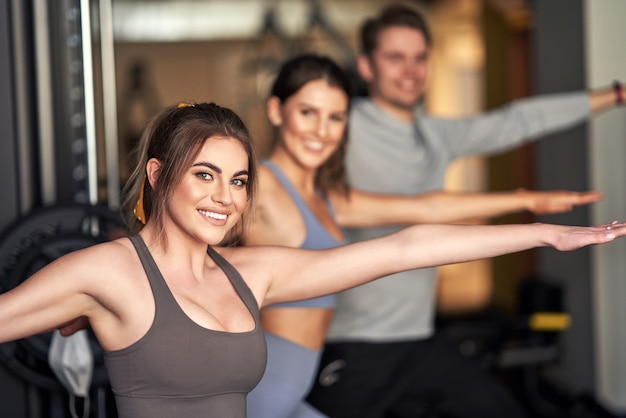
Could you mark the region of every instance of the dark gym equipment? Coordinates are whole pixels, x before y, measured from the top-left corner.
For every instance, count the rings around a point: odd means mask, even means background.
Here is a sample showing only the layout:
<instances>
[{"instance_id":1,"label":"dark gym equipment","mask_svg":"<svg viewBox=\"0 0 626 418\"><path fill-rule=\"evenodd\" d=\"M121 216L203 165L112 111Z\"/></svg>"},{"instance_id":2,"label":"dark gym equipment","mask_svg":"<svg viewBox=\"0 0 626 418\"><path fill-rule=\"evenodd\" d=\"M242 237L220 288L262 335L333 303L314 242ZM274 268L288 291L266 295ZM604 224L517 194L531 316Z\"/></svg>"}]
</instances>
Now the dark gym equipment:
<instances>
[{"instance_id":1,"label":"dark gym equipment","mask_svg":"<svg viewBox=\"0 0 626 418\"><path fill-rule=\"evenodd\" d=\"M473 315L449 318L438 318L438 332L444 335L454 343L462 354L475 360L500 379L525 406L530 418L618 418L603 408L592 394L574 392L566 384L557 382L547 373L550 367L558 362L562 354L561 333L569 327L572 319L564 308L564 292L562 287L551 280L536 277L532 277L525 280L518 290L519 305L516 313L507 313L490 310Z\"/></svg>"}]
</instances>

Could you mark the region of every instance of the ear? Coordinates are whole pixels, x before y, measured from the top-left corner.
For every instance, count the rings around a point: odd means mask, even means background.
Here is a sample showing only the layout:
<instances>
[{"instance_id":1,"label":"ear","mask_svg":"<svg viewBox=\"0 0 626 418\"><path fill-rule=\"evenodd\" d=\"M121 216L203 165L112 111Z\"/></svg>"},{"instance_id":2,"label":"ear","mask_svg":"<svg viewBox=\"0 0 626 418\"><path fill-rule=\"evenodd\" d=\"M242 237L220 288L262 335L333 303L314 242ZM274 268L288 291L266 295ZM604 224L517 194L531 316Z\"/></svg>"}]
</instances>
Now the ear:
<instances>
[{"instance_id":1,"label":"ear","mask_svg":"<svg viewBox=\"0 0 626 418\"><path fill-rule=\"evenodd\" d=\"M278 126L282 125L281 102L279 98L275 96L271 96L267 101L266 105L268 118L273 126Z\"/></svg>"},{"instance_id":2,"label":"ear","mask_svg":"<svg viewBox=\"0 0 626 418\"><path fill-rule=\"evenodd\" d=\"M158 178L161 166L161 162L155 158L151 158L146 165L146 174L150 185L154 190L154 186Z\"/></svg>"},{"instance_id":3,"label":"ear","mask_svg":"<svg viewBox=\"0 0 626 418\"><path fill-rule=\"evenodd\" d=\"M364 54L360 54L357 59L357 69L359 74L363 79L366 83L370 83L374 79L372 64L370 58Z\"/></svg>"}]
</instances>

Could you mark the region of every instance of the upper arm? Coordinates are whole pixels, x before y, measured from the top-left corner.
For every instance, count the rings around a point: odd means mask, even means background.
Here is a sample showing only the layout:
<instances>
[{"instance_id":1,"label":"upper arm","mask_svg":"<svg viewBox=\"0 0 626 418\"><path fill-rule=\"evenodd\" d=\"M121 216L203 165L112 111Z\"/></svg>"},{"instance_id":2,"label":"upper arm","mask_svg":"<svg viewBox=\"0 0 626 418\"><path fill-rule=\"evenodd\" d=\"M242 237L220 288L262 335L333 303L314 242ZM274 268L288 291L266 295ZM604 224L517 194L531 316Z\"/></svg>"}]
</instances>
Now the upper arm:
<instances>
[{"instance_id":1,"label":"upper arm","mask_svg":"<svg viewBox=\"0 0 626 418\"><path fill-rule=\"evenodd\" d=\"M374 240L322 250L312 250L296 248L263 246L239 248L233 263L240 272L257 298L261 307L277 303L307 299L338 292L392 272L395 257L400 257L398 249L390 237L382 239Z\"/></svg>"},{"instance_id":2,"label":"upper arm","mask_svg":"<svg viewBox=\"0 0 626 418\"><path fill-rule=\"evenodd\" d=\"M100 276L107 271L107 260L100 249L89 248L65 255L42 268L21 284L13 289L0 295L0 341L8 341L26 337L51 330L62 324L81 316L93 317L94 313L102 307L97 299L107 288L105 279Z\"/></svg>"}]
</instances>

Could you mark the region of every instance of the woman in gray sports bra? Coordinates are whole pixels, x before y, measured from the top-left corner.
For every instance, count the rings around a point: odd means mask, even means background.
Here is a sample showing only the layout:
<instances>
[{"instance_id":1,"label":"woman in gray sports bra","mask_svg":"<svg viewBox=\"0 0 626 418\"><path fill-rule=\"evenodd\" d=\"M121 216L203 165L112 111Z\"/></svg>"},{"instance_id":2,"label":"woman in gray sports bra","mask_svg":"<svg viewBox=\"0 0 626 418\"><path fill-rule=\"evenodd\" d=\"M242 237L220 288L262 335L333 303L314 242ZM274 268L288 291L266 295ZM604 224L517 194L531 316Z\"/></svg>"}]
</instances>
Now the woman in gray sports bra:
<instances>
[{"instance_id":1,"label":"woman in gray sports bra","mask_svg":"<svg viewBox=\"0 0 626 418\"><path fill-rule=\"evenodd\" d=\"M293 58L283 64L273 85L267 105L269 119L276 128L276 139L269 156L259 169L259 191L250 228L245 230L244 242L252 245L269 244L312 249L332 248L346 243L340 227L458 221L471 218L483 218L530 208L547 211L556 211L568 208L573 204L588 203L597 199L599 195L561 192L489 193L462 194L456 193L433 193L429 195L401 196L366 194L350 188L345 176L343 159L346 142L345 135L350 94L350 77L332 60L324 56L307 54ZM320 298L270 306L261 312L262 324L266 332L268 363L262 380L248 397L248 418L301 418L323 416L304 400L313 382L320 354L335 307L336 294Z\"/></svg>"},{"instance_id":2,"label":"woman in gray sports bra","mask_svg":"<svg viewBox=\"0 0 626 418\"><path fill-rule=\"evenodd\" d=\"M257 170L251 137L236 113L215 104L200 104L167 107L149 123L139 144L137 165L125 190L123 208L133 238L121 238L71 253L45 266L20 285L0 296L0 342L15 340L53 329L84 315L106 353L106 364L121 418L246 418L246 395L262 376L266 358L265 346L259 322L259 307L331 294L395 272L499 255L540 246L551 246L560 250L572 250L586 245L606 243L626 234L626 224L616 223L595 227L578 227L543 224L484 226L424 225L408 227L388 237L324 250L297 249L280 246L223 247L219 245L243 229L243 214L254 199Z\"/></svg>"}]
</instances>

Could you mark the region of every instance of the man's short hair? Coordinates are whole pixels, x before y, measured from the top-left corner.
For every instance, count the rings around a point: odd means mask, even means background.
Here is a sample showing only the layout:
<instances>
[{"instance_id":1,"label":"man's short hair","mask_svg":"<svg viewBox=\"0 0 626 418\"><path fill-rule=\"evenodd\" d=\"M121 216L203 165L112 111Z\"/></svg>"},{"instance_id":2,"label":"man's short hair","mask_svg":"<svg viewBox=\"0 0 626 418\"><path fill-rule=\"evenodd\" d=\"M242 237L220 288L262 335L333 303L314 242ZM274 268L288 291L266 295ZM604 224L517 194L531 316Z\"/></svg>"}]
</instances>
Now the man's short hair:
<instances>
[{"instance_id":1,"label":"man's short hair","mask_svg":"<svg viewBox=\"0 0 626 418\"><path fill-rule=\"evenodd\" d=\"M423 15L415 9L405 5L399 4L393 4L383 9L378 16L367 19L361 27L361 52L371 57L371 55L378 45L378 39L381 32L386 29L392 27L407 27L422 32L428 46L432 43L430 31Z\"/></svg>"}]
</instances>

